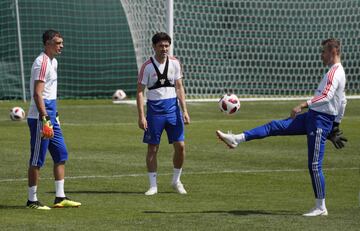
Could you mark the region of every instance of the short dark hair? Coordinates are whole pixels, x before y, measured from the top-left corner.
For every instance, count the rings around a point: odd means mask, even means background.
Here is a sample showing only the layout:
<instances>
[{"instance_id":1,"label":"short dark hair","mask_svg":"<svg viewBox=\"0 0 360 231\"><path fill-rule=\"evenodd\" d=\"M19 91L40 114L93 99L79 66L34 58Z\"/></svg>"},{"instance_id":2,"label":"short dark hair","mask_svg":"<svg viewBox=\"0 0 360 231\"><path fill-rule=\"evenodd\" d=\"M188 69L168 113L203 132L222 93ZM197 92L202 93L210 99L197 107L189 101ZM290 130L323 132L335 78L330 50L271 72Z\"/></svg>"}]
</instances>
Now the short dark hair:
<instances>
[{"instance_id":1,"label":"short dark hair","mask_svg":"<svg viewBox=\"0 0 360 231\"><path fill-rule=\"evenodd\" d=\"M339 40L335 38L328 38L330 39L323 40L321 44L324 49L326 48L327 49L336 49L337 54L339 55L341 52L341 45Z\"/></svg>"},{"instance_id":2,"label":"short dark hair","mask_svg":"<svg viewBox=\"0 0 360 231\"><path fill-rule=\"evenodd\" d=\"M154 45L161 41L168 41L170 45L171 43L171 39L169 35L167 33L163 32L159 32L155 34L152 38L152 42Z\"/></svg>"},{"instance_id":3,"label":"short dark hair","mask_svg":"<svg viewBox=\"0 0 360 231\"><path fill-rule=\"evenodd\" d=\"M46 30L43 34L42 38L44 46L45 44L46 46L46 42L53 39L54 37L58 37L63 38L61 34L60 33L60 32L50 29L48 30Z\"/></svg>"}]
</instances>

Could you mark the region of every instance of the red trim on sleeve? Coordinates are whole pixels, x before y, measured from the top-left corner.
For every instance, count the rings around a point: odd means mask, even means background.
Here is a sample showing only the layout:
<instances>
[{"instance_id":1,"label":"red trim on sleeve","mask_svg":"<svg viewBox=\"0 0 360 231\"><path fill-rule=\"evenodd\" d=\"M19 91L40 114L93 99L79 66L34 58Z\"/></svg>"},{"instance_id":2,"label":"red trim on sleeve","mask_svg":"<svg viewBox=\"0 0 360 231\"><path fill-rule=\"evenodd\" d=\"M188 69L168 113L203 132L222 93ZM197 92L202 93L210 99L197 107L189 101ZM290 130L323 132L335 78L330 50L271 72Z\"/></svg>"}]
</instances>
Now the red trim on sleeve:
<instances>
[{"instance_id":1,"label":"red trim on sleeve","mask_svg":"<svg viewBox=\"0 0 360 231\"><path fill-rule=\"evenodd\" d=\"M137 83L141 83L143 78L144 71L146 66L151 63L151 61L149 58L142 66L138 75L138 79Z\"/></svg>"},{"instance_id":2,"label":"red trim on sleeve","mask_svg":"<svg viewBox=\"0 0 360 231\"><path fill-rule=\"evenodd\" d=\"M45 55L43 55L43 61L42 59L41 69L40 71L38 80L45 81L46 67L47 69L48 57Z\"/></svg>"},{"instance_id":3,"label":"red trim on sleeve","mask_svg":"<svg viewBox=\"0 0 360 231\"><path fill-rule=\"evenodd\" d=\"M336 71L339 66L336 66L334 67L330 70L328 75L327 78L327 84L325 88L322 93L322 95L315 97L311 100L311 103L315 103L315 102L319 101L324 98L328 96L327 95L332 85L333 81L334 75Z\"/></svg>"}]
</instances>

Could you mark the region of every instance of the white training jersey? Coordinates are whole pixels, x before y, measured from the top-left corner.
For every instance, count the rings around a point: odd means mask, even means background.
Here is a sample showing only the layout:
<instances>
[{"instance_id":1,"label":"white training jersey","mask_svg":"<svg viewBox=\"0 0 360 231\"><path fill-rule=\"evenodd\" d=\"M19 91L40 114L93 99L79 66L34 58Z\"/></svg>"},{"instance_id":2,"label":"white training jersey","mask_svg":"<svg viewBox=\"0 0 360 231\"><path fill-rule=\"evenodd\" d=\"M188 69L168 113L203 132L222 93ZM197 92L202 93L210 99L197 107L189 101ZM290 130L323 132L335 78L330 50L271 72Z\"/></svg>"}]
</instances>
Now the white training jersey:
<instances>
[{"instance_id":1,"label":"white training jersey","mask_svg":"<svg viewBox=\"0 0 360 231\"><path fill-rule=\"evenodd\" d=\"M340 63L336 63L330 67L329 71L325 74L318 86L313 97L307 101L310 109L316 111L327 114L336 116L335 122L340 122L344 114L345 109L346 105L345 86L346 82L345 73L343 67Z\"/></svg>"},{"instance_id":2,"label":"white training jersey","mask_svg":"<svg viewBox=\"0 0 360 231\"><path fill-rule=\"evenodd\" d=\"M36 80L45 82L44 90L42 94L43 99L50 100L55 100L57 97L57 69L58 63L56 58L50 59L43 51L35 60L32 66L31 72L30 89L31 100L28 114L28 118L39 118L39 113L37 108L33 97L34 93L34 84Z\"/></svg>"},{"instance_id":3,"label":"white training jersey","mask_svg":"<svg viewBox=\"0 0 360 231\"><path fill-rule=\"evenodd\" d=\"M138 78L138 83L144 85L148 88L152 87L157 81L158 77L155 69L150 59L148 59L142 66L139 73ZM175 87L160 87L160 88L149 90L147 91L146 96L148 100L160 100L173 98L177 97ZM176 83L174 82L182 77L181 63L174 57L168 55L169 63L167 77L171 85ZM161 64L153 57L154 62L157 67L162 74L165 68L165 63Z\"/></svg>"}]
</instances>

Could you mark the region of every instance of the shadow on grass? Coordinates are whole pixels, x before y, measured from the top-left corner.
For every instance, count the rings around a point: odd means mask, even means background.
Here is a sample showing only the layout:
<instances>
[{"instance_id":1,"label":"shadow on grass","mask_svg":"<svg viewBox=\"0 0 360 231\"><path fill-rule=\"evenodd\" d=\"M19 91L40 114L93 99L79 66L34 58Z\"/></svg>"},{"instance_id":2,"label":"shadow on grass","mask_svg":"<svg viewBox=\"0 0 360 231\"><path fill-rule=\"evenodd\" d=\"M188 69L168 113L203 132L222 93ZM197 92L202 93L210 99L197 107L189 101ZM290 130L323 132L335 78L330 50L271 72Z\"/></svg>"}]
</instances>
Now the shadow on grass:
<instances>
[{"instance_id":1,"label":"shadow on grass","mask_svg":"<svg viewBox=\"0 0 360 231\"><path fill-rule=\"evenodd\" d=\"M228 214L238 216L258 215L296 215L296 216L300 215L291 211L274 211L254 210L232 210L228 211L222 210L209 210L211 211L207 211L187 212L176 212L156 211L144 211L144 213L151 214L199 214L204 213L204 214L208 213L221 214Z\"/></svg>"},{"instance_id":2,"label":"shadow on grass","mask_svg":"<svg viewBox=\"0 0 360 231\"><path fill-rule=\"evenodd\" d=\"M78 191L67 191L64 193L69 194L117 194L132 195L130 194L139 195L144 195L145 191L138 192L130 191L124 191L106 190L82 190ZM163 194L174 194L177 192L173 192L167 191L169 192L160 192ZM53 191L49 191L45 193L51 194L55 194L55 192Z\"/></svg>"},{"instance_id":3,"label":"shadow on grass","mask_svg":"<svg viewBox=\"0 0 360 231\"><path fill-rule=\"evenodd\" d=\"M7 210L22 209L26 209L26 207L24 204L23 206L17 205L0 205L0 210Z\"/></svg>"},{"instance_id":4,"label":"shadow on grass","mask_svg":"<svg viewBox=\"0 0 360 231\"><path fill-rule=\"evenodd\" d=\"M107 190L109 191L103 190L105 191L97 190L80 190L78 191L65 191L66 194L145 194L142 192L137 192L127 191L123 191ZM51 194L55 194L55 192L53 191L49 191L45 193Z\"/></svg>"}]
</instances>

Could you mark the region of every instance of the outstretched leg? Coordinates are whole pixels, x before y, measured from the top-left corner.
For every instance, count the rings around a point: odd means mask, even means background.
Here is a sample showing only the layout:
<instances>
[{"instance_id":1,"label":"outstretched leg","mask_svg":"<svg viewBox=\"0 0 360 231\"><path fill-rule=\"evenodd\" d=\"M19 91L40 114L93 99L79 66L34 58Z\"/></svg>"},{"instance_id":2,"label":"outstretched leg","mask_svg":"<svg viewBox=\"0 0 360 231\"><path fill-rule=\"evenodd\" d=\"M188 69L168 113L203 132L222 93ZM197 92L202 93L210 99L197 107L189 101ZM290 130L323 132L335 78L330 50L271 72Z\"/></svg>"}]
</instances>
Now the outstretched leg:
<instances>
[{"instance_id":1,"label":"outstretched leg","mask_svg":"<svg viewBox=\"0 0 360 231\"><path fill-rule=\"evenodd\" d=\"M306 119L307 113L303 113L303 114L298 115L295 119L289 118L281 120L274 120L268 123L250 130L248 130L244 132L246 142L255 139L261 139L270 136L274 136L297 135L305 135L306 133Z\"/></svg>"},{"instance_id":2,"label":"outstretched leg","mask_svg":"<svg viewBox=\"0 0 360 231\"><path fill-rule=\"evenodd\" d=\"M220 131L216 131L217 136L230 148L234 148L238 146L239 143L256 139L261 139L270 136L275 136L282 135L280 136L289 135L306 135L306 120L307 113L302 114L298 115L295 119L289 118L281 120L274 120L268 123L246 131L243 133L237 134L233 134L229 133L227 134Z\"/></svg>"}]
</instances>

